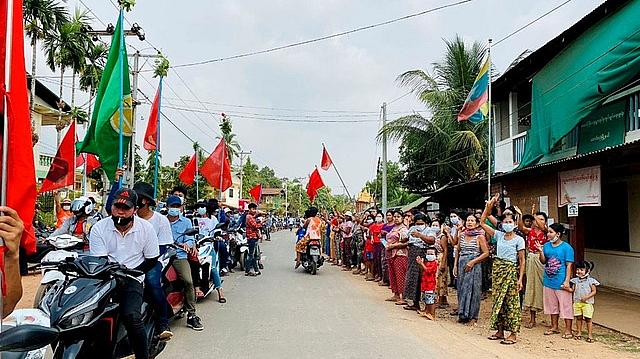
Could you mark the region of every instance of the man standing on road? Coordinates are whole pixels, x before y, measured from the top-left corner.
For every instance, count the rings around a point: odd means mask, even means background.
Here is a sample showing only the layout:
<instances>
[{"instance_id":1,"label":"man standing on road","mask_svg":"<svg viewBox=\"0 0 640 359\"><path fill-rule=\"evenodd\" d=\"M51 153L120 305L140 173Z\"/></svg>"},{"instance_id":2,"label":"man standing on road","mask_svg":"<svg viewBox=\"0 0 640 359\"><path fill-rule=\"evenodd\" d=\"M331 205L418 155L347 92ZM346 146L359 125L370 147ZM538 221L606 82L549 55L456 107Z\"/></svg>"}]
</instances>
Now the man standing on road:
<instances>
[{"instance_id":1,"label":"man standing on road","mask_svg":"<svg viewBox=\"0 0 640 359\"><path fill-rule=\"evenodd\" d=\"M130 189L124 188L116 191L111 211L111 217L103 219L94 225L89 238L91 256L105 257L128 268L139 270L146 273L156 265L159 254L158 241L155 231L150 223L135 216L137 199L136 193ZM129 337L136 359L145 359L149 357L147 340L141 313L143 298L143 287L141 278L126 277L119 280L118 287L121 316Z\"/></svg>"},{"instance_id":2,"label":"man standing on road","mask_svg":"<svg viewBox=\"0 0 640 359\"><path fill-rule=\"evenodd\" d=\"M153 227L158 237L159 251L160 255L164 254L167 249L167 245L173 244L173 238L171 230L171 225L166 217L157 212L153 211L150 207L156 205L154 197L154 187L148 183L142 182L134 184L133 189L138 196L137 207L138 205L137 216L149 222ZM168 304L163 290L161 285L162 273L162 264L158 261L152 270L150 270L145 277L145 284L154 306L154 311L157 317L158 331L161 340L169 340L173 335L170 329L167 310Z\"/></svg>"},{"instance_id":3,"label":"man standing on road","mask_svg":"<svg viewBox=\"0 0 640 359\"><path fill-rule=\"evenodd\" d=\"M246 217L246 233L248 245L248 254L247 263L245 263L245 276L255 276L262 274L259 270L256 258L256 249L260 234L260 228L263 226L256 220L257 206L254 202L248 205L249 211Z\"/></svg>"},{"instance_id":4,"label":"man standing on road","mask_svg":"<svg viewBox=\"0 0 640 359\"><path fill-rule=\"evenodd\" d=\"M197 253L193 236L186 235L187 231L193 228L190 220L181 214L184 208L182 199L178 196L174 195L170 195L166 202L168 209L167 217L170 223L174 244L178 247L176 257L172 264L179 278L183 283L185 287L185 306L188 313L187 318L187 326L193 330L200 331L204 329L200 319L196 314L195 303L196 305L195 290L188 257L188 253Z\"/></svg>"}]
</instances>

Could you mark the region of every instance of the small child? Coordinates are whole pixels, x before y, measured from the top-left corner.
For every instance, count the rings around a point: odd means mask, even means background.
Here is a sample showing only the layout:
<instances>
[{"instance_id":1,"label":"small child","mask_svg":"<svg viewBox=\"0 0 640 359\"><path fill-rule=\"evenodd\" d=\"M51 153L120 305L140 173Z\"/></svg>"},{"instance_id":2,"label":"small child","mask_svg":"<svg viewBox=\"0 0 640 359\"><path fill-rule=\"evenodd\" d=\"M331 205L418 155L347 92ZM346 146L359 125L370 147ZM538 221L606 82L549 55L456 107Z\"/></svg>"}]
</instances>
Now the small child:
<instances>
[{"instance_id":1,"label":"small child","mask_svg":"<svg viewBox=\"0 0 640 359\"><path fill-rule=\"evenodd\" d=\"M596 287L601 284L595 279L589 275L594 266L593 262L582 261L576 264L576 277L570 280L571 290L573 293L573 306L578 335L574 337L577 341L582 339L582 321L586 321L588 332L588 337L586 341L591 344L594 341L592 335L592 319L594 311L594 298L597 291Z\"/></svg>"},{"instance_id":2,"label":"small child","mask_svg":"<svg viewBox=\"0 0 640 359\"><path fill-rule=\"evenodd\" d=\"M423 297L423 301L425 304L425 310L419 314L429 320L436 320L435 310L436 294L436 280L438 269L438 265L435 247L428 247L426 250L426 261L420 256L416 257L416 261L422 269L421 282L421 289Z\"/></svg>"}]
</instances>

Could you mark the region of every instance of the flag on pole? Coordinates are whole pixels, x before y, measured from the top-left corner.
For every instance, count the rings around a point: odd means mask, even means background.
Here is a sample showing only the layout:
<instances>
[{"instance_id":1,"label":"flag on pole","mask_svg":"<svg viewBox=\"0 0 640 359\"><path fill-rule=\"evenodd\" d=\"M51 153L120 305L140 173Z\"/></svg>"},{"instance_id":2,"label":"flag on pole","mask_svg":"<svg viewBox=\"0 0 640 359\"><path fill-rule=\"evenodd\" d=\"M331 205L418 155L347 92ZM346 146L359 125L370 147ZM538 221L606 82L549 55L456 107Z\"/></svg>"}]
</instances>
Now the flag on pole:
<instances>
[{"instance_id":1,"label":"flag on pole","mask_svg":"<svg viewBox=\"0 0 640 359\"><path fill-rule=\"evenodd\" d=\"M195 154L194 154L184 168L179 174L179 178L184 184L189 185L189 186L193 184L195 180L197 164L196 163L196 158Z\"/></svg>"},{"instance_id":2,"label":"flag on pole","mask_svg":"<svg viewBox=\"0 0 640 359\"><path fill-rule=\"evenodd\" d=\"M312 204L317 195L319 189L323 188L325 185L323 181L317 168L316 168L310 176L306 191L308 195L311 203L312 201Z\"/></svg>"},{"instance_id":3,"label":"flag on pole","mask_svg":"<svg viewBox=\"0 0 640 359\"><path fill-rule=\"evenodd\" d=\"M259 203L261 199L262 195L262 184L258 184L249 191L249 193L253 199L254 199L255 203Z\"/></svg>"},{"instance_id":4,"label":"flag on pole","mask_svg":"<svg viewBox=\"0 0 640 359\"><path fill-rule=\"evenodd\" d=\"M125 44L121 35L122 20L119 18L112 40L107 62L104 69L97 92L91 122L84 139L79 145L79 152L90 153L97 155L110 181L115 181L115 172L119 163L119 148L120 118L119 109L121 100L124 104L124 116L122 128L123 140L123 147L128 148L132 133L132 106L131 89L129 75L129 69ZM123 98L120 97L120 91L121 81L123 89Z\"/></svg>"},{"instance_id":5,"label":"flag on pole","mask_svg":"<svg viewBox=\"0 0 640 359\"><path fill-rule=\"evenodd\" d=\"M86 173L89 174L95 170L101 167L100 161L99 160L95 155L91 154L81 154L76 157L76 168L77 168L85 164L85 156L86 158Z\"/></svg>"},{"instance_id":6,"label":"flag on pole","mask_svg":"<svg viewBox=\"0 0 640 359\"><path fill-rule=\"evenodd\" d=\"M144 138L144 143L143 145L144 149L151 151L157 148L156 142L159 118L159 103L161 91L161 87L158 87L151 109L147 127Z\"/></svg>"},{"instance_id":7,"label":"flag on pole","mask_svg":"<svg viewBox=\"0 0 640 359\"><path fill-rule=\"evenodd\" d=\"M3 157L1 152L6 150L6 163L1 164L6 170L7 177L6 181L7 187L1 195L5 196L7 206L16 210L25 227L21 241L21 245L29 255L36 252L36 241L32 224L37 193L33 149L31 145L31 131L28 92L27 88L24 49L23 8L22 0L14 0L12 9L8 9L8 1L0 1L0 31L2 42L0 46L0 84L4 85L0 90L7 100L7 109L0 98L0 122L3 122L4 112L7 111L7 134L0 133L0 144L3 135L7 135L8 146L5 150L0 145L0 162ZM11 41L11 48L6 48L4 42L9 34ZM5 79L5 66L10 66L10 79ZM7 16L10 10L12 14L12 23L8 24ZM11 34L6 33L9 24ZM7 64L7 56L11 58Z\"/></svg>"},{"instance_id":8,"label":"flag on pole","mask_svg":"<svg viewBox=\"0 0 640 359\"><path fill-rule=\"evenodd\" d=\"M326 171L328 170L333 163L331 158L323 143L323 151L321 163L321 168Z\"/></svg>"},{"instance_id":9,"label":"flag on pole","mask_svg":"<svg viewBox=\"0 0 640 359\"><path fill-rule=\"evenodd\" d=\"M490 66L490 59L488 56L480 70L460 112L458 115L458 121L463 121L468 120L474 124L481 122L488 116L490 104L488 100L489 96Z\"/></svg>"},{"instance_id":10,"label":"flag on pole","mask_svg":"<svg viewBox=\"0 0 640 359\"><path fill-rule=\"evenodd\" d=\"M76 139L75 129L76 125L74 120L71 124L58 149L50 167L46 177L39 192L40 193L51 191L73 185L75 177L75 167L74 162L76 157L75 150L75 137Z\"/></svg>"},{"instance_id":11,"label":"flag on pole","mask_svg":"<svg viewBox=\"0 0 640 359\"><path fill-rule=\"evenodd\" d=\"M224 191L232 186L232 182L231 167L229 161L227 148L222 138L219 143L209 157L205 161L200 169L202 175L212 187Z\"/></svg>"}]
</instances>

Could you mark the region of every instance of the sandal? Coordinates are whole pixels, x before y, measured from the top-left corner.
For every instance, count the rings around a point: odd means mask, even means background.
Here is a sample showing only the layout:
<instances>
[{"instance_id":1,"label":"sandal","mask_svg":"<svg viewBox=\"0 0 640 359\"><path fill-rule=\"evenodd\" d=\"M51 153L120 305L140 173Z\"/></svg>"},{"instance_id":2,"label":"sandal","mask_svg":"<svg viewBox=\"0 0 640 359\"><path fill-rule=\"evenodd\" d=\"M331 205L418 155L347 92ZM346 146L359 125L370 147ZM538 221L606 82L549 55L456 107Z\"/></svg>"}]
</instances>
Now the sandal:
<instances>
[{"instance_id":1,"label":"sandal","mask_svg":"<svg viewBox=\"0 0 640 359\"><path fill-rule=\"evenodd\" d=\"M403 308L403 309L408 310L416 310L420 308L418 306L410 305L405 305Z\"/></svg>"},{"instance_id":2,"label":"sandal","mask_svg":"<svg viewBox=\"0 0 640 359\"><path fill-rule=\"evenodd\" d=\"M573 337L575 338L573 339L578 340L582 340L582 336L580 335L578 335Z\"/></svg>"},{"instance_id":3,"label":"sandal","mask_svg":"<svg viewBox=\"0 0 640 359\"><path fill-rule=\"evenodd\" d=\"M219 303L226 303L227 301L225 297L222 297L218 299Z\"/></svg>"},{"instance_id":4,"label":"sandal","mask_svg":"<svg viewBox=\"0 0 640 359\"><path fill-rule=\"evenodd\" d=\"M499 340L503 340L506 338L504 337L498 336L494 334L494 335L489 336L487 339L494 341Z\"/></svg>"},{"instance_id":5,"label":"sandal","mask_svg":"<svg viewBox=\"0 0 640 359\"><path fill-rule=\"evenodd\" d=\"M549 335L561 334L559 330L548 330L544 332L544 335L548 336Z\"/></svg>"},{"instance_id":6,"label":"sandal","mask_svg":"<svg viewBox=\"0 0 640 359\"><path fill-rule=\"evenodd\" d=\"M396 302L395 305L408 305L408 303L407 302L403 300L400 300Z\"/></svg>"},{"instance_id":7,"label":"sandal","mask_svg":"<svg viewBox=\"0 0 640 359\"><path fill-rule=\"evenodd\" d=\"M500 344L507 345L512 345L516 343L516 341L509 339L505 339L501 341L500 340Z\"/></svg>"},{"instance_id":8,"label":"sandal","mask_svg":"<svg viewBox=\"0 0 640 359\"><path fill-rule=\"evenodd\" d=\"M562 338L565 339L572 339L574 337L573 334L566 333L562 335Z\"/></svg>"},{"instance_id":9,"label":"sandal","mask_svg":"<svg viewBox=\"0 0 640 359\"><path fill-rule=\"evenodd\" d=\"M596 341L592 338L587 338L586 341L588 343L593 343Z\"/></svg>"}]
</instances>

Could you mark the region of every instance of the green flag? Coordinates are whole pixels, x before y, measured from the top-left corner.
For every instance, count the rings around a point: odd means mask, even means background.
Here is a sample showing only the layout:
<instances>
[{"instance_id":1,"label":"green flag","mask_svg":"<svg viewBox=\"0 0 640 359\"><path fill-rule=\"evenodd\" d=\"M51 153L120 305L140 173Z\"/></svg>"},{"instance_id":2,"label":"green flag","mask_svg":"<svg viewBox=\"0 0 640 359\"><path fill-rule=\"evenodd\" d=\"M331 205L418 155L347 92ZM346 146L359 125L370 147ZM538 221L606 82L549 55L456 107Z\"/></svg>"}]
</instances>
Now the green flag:
<instances>
[{"instance_id":1,"label":"green flag","mask_svg":"<svg viewBox=\"0 0 640 359\"><path fill-rule=\"evenodd\" d=\"M114 181L119 161L119 148L120 116L119 111L121 100L124 104L124 118L122 127L123 137L123 147L125 152L129 145L132 133L132 102L126 46L121 32L122 22L120 17L113 36L107 60L96 95L94 110L92 114L91 122L84 139L78 146L79 152L91 153L97 155L110 181ZM120 91L121 81L123 90L123 98L120 97Z\"/></svg>"}]
</instances>

